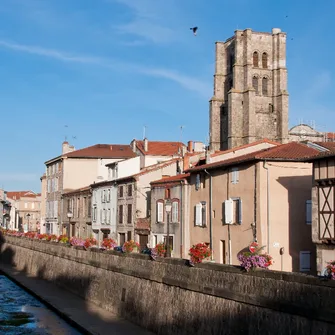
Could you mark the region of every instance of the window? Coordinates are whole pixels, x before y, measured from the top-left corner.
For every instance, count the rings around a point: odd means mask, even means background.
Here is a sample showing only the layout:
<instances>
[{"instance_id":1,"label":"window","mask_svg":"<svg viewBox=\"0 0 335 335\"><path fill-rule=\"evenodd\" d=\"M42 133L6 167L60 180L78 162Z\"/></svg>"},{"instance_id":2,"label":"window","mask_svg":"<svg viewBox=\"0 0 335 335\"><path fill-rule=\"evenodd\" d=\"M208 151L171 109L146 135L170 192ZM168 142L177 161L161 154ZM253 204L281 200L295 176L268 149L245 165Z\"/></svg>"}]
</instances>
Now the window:
<instances>
[{"instance_id":1,"label":"window","mask_svg":"<svg viewBox=\"0 0 335 335\"><path fill-rule=\"evenodd\" d=\"M163 201L157 201L156 210L157 222L159 223L163 223L164 221L164 205Z\"/></svg>"},{"instance_id":2,"label":"window","mask_svg":"<svg viewBox=\"0 0 335 335\"><path fill-rule=\"evenodd\" d=\"M132 184L128 185L128 196L131 197L132 195L132 185L130 185Z\"/></svg>"},{"instance_id":3,"label":"window","mask_svg":"<svg viewBox=\"0 0 335 335\"><path fill-rule=\"evenodd\" d=\"M196 176L195 189L198 190L200 189L200 185L201 181L200 174L197 174Z\"/></svg>"},{"instance_id":4,"label":"window","mask_svg":"<svg viewBox=\"0 0 335 335\"><path fill-rule=\"evenodd\" d=\"M119 214L118 212L119 216L119 223L122 224L123 224L123 205L119 205Z\"/></svg>"},{"instance_id":5,"label":"window","mask_svg":"<svg viewBox=\"0 0 335 335\"><path fill-rule=\"evenodd\" d=\"M105 190L101 190L101 201L104 202L105 202Z\"/></svg>"},{"instance_id":6,"label":"window","mask_svg":"<svg viewBox=\"0 0 335 335\"><path fill-rule=\"evenodd\" d=\"M120 186L119 189L119 197L122 198L123 196L123 186Z\"/></svg>"},{"instance_id":7,"label":"window","mask_svg":"<svg viewBox=\"0 0 335 335\"><path fill-rule=\"evenodd\" d=\"M254 76L253 75L252 84L252 85L255 90L257 96L259 94L258 85L258 77Z\"/></svg>"},{"instance_id":8,"label":"window","mask_svg":"<svg viewBox=\"0 0 335 335\"><path fill-rule=\"evenodd\" d=\"M262 94L263 96L267 96L268 94L268 79L265 77L263 77L262 80Z\"/></svg>"},{"instance_id":9,"label":"window","mask_svg":"<svg viewBox=\"0 0 335 335\"><path fill-rule=\"evenodd\" d=\"M67 211L70 212L71 210L71 201L69 198L67 201Z\"/></svg>"},{"instance_id":10,"label":"window","mask_svg":"<svg viewBox=\"0 0 335 335\"><path fill-rule=\"evenodd\" d=\"M102 223L106 223L106 209L103 209Z\"/></svg>"},{"instance_id":11,"label":"window","mask_svg":"<svg viewBox=\"0 0 335 335\"><path fill-rule=\"evenodd\" d=\"M107 191L107 202L110 202L111 196L111 191L109 188Z\"/></svg>"},{"instance_id":12,"label":"window","mask_svg":"<svg viewBox=\"0 0 335 335\"><path fill-rule=\"evenodd\" d=\"M262 67L264 68L268 68L268 57L267 53L264 52L262 55Z\"/></svg>"},{"instance_id":13,"label":"window","mask_svg":"<svg viewBox=\"0 0 335 335\"><path fill-rule=\"evenodd\" d=\"M91 208L92 204L91 201L91 197L89 197L88 199L87 210L87 214L88 212L87 216L90 217L91 217Z\"/></svg>"},{"instance_id":14,"label":"window","mask_svg":"<svg viewBox=\"0 0 335 335\"><path fill-rule=\"evenodd\" d=\"M253 65L254 67L258 67L259 65L259 58L258 53L256 50L253 54Z\"/></svg>"},{"instance_id":15,"label":"window","mask_svg":"<svg viewBox=\"0 0 335 335\"><path fill-rule=\"evenodd\" d=\"M201 202L195 205L195 225L198 226L205 227L206 225L206 202Z\"/></svg>"},{"instance_id":16,"label":"window","mask_svg":"<svg viewBox=\"0 0 335 335\"><path fill-rule=\"evenodd\" d=\"M312 223L312 202L311 200L307 200L306 203L306 224L311 225Z\"/></svg>"},{"instance_id":17,"label":"window","mask_svg":"<svg viewBox=\"0 0 335 335\"><path fill-rule=\"evenodd\" d=\"M97 219L97 207L93 207L93 221L96 221Z\"/></svg>"},{"instance_id":18,"label":"window","mask_svg":"<svg viewBox=\"0 0 335 335\"><path fill-rule=\"evenodd\" d=\"M56 218L57 218L58 214L58 200L54 201L54 212L53 215L54 213L53 217Z\"/></svg>"},{"instance_id":19,"label":"window","mask_svg":"<svg viewBox=\"0 0 335 335\"><path fill-rule=\"evenodd\" d=\"M107 223L109 224L111 221L111 212L109 208L107 211Z\"/></svg>"},{"instance_id":20,"label":"window","mask_svg":"<svg viewBox=\"0 0 335 335\"><path fill-rule=\"evenodd\" d=\"M235 167L231 169L231 183L233 184L237 184L239 181L239 171L238 167Z\"/></svg>"},{"instance_id":21,"label":"window","mask_svg":"<svg viewBox=\"0 0 335 335\"><path fill-rule=\"evenodd\" d=\"M24 204L24 208L27 209L28 207L28 203L25 202Z\"/></svg>"},{"instance_id":22,"label":"window","mask_svg":"<svg viewBox=\"0 0 335 335\"><path fill-rule=\"evenodd\" d=\"M55 166L56 172L57 174L59 170L59 165L57 162Z\"/></svg>"},{"instance_id":23,"label":"window","mask_svg":"<svg viewBox=\"0 0 335 335\"><path fill-rule=\"evenodd\" d=\"M223 221L227 224L242 224L242 200L239 198L233 198L226 200L224 203L224 213L225 221Z\"/></svg>"},{"instance_id":24,"label":"window","mask_svg":"<svg viewBox=\"0 0 335 335\"><path fill-rule=\"evenodd\" d=\"M83 199L82 213L83 211L83 217L86 217L87 209L87 199L85 196Z\"/></svg>"},{"instance_id":25,"label":"window","mask_svg":"<svg viewBox=\"0 0 335 335\"><path fill-rule=\"evenodd\" d=\"M310 258L311 252L309 251L300 251L300 271L303 272L307 272L311 270L311 265Z\"/></svg>"},{"instance_id":26,"label":"window","mask_svg":"<svg viewBox=\"0 0 335 335\"><path fill-rule=\"evenodd\" d=\"M179 221L179 202L177 201L173 201L172 204L172 222L174 223L178 223Z\"/></svg>"},{"instance_id":27,"label":"window","mask_svg":"<svg viewBox=\"0 0 335 335\"><path fill-rule=\"evenodd\" d=\"M34 209L35 207L35 203L33 201L31 204L31 208Z\"/></svg>"},{"instance_id":28,"label":"window","mask_svg":"<svg viewBox=\"0 0 335 335\"><path fill-rule=\"evenodd\" d=\"M77 211L77 216L79 219L80 215L80 198L77 198L77 205L76 203L77 207L76 205Z\"/></svg>"},{"instance_id":29,"label":"window","mask_svg":"<svg viewBox=\"0 0 335 335\"><path fill-rule=\"evenodd\" d=\"M132 204L128 204L127 219L127 223L130 224L132 223Z\"/></svg>"}]
</instances>

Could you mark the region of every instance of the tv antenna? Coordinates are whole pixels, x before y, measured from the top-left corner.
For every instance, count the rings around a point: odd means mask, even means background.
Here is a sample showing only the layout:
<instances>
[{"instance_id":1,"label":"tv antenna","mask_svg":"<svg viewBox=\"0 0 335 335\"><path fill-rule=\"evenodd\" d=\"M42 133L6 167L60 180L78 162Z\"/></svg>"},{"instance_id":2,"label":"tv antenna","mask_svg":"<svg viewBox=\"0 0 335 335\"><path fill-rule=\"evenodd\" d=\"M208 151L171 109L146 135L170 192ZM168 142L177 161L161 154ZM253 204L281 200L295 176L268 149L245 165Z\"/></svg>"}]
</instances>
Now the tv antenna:
<instances>
[{"instance_id":1,"label":"tv antenna","mask_svg":"<svg viewBox=\"0 0 335 335\"><path fill-rule=\"evenodd\" d=\"M186 127L182 125L180 127L180 142L183 143L183 129Z\"/></svg>"},{"instance_id":2,"label":"tv antenna","mask_svg":"<svg viewBox=\"0 0 335 335\"><path fill-rule=\"evenodd\" d=\"M65 130L66 128L65 133L65 141L67 141L67 135L68 125L64 125Z\"/></svg>"},{"instance_id":3,"label":"tv antenna","mask_svg":"<svg viewBox=\"0 0 335 335\"><path fill-rule=\"evenodd\" d=\"M146 137L146 133L147 127L145 124L143 127L143 139L147 138Z\"/></svg>"}]
</instances>

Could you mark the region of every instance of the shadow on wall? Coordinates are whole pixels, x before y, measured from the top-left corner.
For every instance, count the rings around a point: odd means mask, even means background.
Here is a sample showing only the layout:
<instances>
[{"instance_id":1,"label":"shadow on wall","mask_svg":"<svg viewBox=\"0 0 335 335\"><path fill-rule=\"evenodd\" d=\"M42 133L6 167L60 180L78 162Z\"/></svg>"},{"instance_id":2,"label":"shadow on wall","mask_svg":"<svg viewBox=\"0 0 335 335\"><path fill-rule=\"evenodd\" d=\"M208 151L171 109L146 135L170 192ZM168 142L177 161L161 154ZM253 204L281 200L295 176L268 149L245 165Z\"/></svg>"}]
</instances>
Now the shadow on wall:
<instances>
[{"instance_id":1,"label":"shadow on wall","mask_svg":"<svg viewBox=\"0 0 335 335\"><path fill-rule=\"evenodd\" d=\"M34 281L39 280L65 289L84 299L82 299L82 305L81 307L89 316L94 325L95 320L99 320L99 323L103 322L105 329L110 329L111 334L115 333L128 335L134 333L124 332L128 327L124 320L115 318L111 321L109 321L104 318L98 313L94 312L85 299L92 288L91 285L94 278L83 275L75 277L70 274L68 275L55 276L52 280L47 277L47 272L48 270L46 266L41 266L37 269ZM15 252L9 245L5 246L5 239L0 230L0 264L2 263L10 266L14 268L16 265L14 260ZM85 330L73 323L73 321L67 318L63 313L56 310L46 301L42 297L34 296L40 300L61 317L66 319L71 325L79 329L84 334L90 334ZM21 275L32 277L30 273L27 264L23 268L18 271ZM139 334L153 334L148 332L143 329L143 333ZM52 291L52 285L47 292ZM71 302L69 302L68 308L71 308Z\"/></svg>"},{"instance_id":2,"label":"shadow on wall","mask_svg":"<svg viewBox=\"0 0 335 335\"><path fill-rule=\"evenodd\" d=\"M279 177L278 182L287 189L288 193L289 219L289 249L288 251L292 258L292 272L300 272L300 251L310 251L310 258L311 270L304 273L316 275L316 248L312 241L312 225L306 223L306 200L311 200L312 180L312 176L288 176L286 177Z\"/></svg>"},{"instance_id":3,"label":"shadow on wall","mask_svg":"<svg viewBox=\"0 0 335 335\"><path fill-rule=\"evenodd\" d=\"M228 285L238 285L234 282L226 283L225 289L217 289L229 292L229 300L217 296L200 293L191 290L181 289L174 281L170 286L151 280L116 274L108 279L102 276L107 273L99 268L90 269L89 265L77 276L72 275L70 271L66 271L66 275L60 275L52 277L52 268L46 258L46 264L34 270L39 279L62 287L84 298L88 297L103 300L108 298L109 302L118 309L120 315L126 319L158 334L167 335L195 335L209 334L228 335L241 334L256 335L269 334L273 335L328 334L335 333L335 324L330 324L326 332L324 324L318 321L309 321L308 317L313 318L313 314L305 317L294 315L287 304L287 300L273 301L269 298L264 300L263 307L257 307L251 303L243 303L235 301L233 289ZM3 251L4 238L0 236L1 246L0 261L9 264L13 264L14 252L8 244ZM301 298L305 295L306 303L310 298L307 291L298 285L291 285L289 295ZM122 320L109 321L104 319L106 329L110 329L112 334L114 329L126 335L131 333L122 332ZM99 315L90 309L86 301L82 300L83 307L89 315L101 319ZM236 290L240 292L239 299L244 299L244 286ZM275 283L269 281L274 287L264 287L264 290L276 290ZM189 268L189 274L197 274L197 268ZM21 269L22 274L28 275L27 271L31 271L32 264L29 269ZM249 296L245 299L257 299L257 297ZM278 304L281 312L274 310L273 305L278 309ZM119 293L115 297L115 285ZM129 278L129 282L121 279ZM123 260L127 262L127 255Z\"/></svg>"}]
</instances>

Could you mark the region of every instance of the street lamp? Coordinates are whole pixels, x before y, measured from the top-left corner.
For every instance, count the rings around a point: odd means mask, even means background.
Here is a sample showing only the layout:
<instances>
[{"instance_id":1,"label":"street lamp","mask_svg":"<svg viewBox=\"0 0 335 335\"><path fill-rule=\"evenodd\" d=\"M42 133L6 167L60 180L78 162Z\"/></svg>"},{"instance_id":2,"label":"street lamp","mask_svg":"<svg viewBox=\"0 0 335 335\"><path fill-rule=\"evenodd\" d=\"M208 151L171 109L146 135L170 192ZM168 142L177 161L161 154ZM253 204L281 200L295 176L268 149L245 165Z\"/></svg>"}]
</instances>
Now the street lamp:
<instances>
[{"instance_id":1,"label":"street lamp","mask_svg":"<svg viewBox=\"0 0 335 335\"><path fill-rule=\"evenodd\" d=\"M27 227L28 225L27 229L28 227L28 231L30 231L30 216L32 216L28 213L26 216L28 221Z\"/></svg>"},{"instance_id":2,"label":"street lamp","mask_svg":"<svg viewBox=\"0 0 335 335\"><path fill-rule=\"evenodd\" d=\"M68 211L67 216L69 220L67 234L68 237L70 237L70 221L73 216L73 213L70 211Z\"/></svg>"},{"instance_id":3,"label":"street lamp","mask_svg":"<svg viewBox=\"0 0 335 335\"><path fill-rule=\"evenodd\" d=\"M172 207L171 201L170 199L166 199L165 202L165 209L167 216L167 230L166 247L166 253L165 257L171 257L170 242L170 229L169 231L170 223L170 215Z\"/></svg>"}]
</instances>

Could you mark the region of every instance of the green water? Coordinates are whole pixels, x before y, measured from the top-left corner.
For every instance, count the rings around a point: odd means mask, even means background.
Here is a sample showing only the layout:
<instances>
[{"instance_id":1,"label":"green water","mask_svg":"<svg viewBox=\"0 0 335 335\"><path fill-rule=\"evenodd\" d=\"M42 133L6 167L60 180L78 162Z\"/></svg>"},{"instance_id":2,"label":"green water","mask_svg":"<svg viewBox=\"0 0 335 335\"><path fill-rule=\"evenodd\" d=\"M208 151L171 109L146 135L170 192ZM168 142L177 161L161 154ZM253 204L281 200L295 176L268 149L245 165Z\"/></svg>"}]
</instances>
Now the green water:
<instances>
[{"instance_id":1,"label":"green water","mask_svg":"<svg viewBox=\"0 0 335 335\"><path fill-rule=\"evenodd\" d=\"M0 334L13 335L80 335L81 333L72 327L50 310L47 307L7 278L6 276L0 275Z\"/></svg>"}]
</instances>

